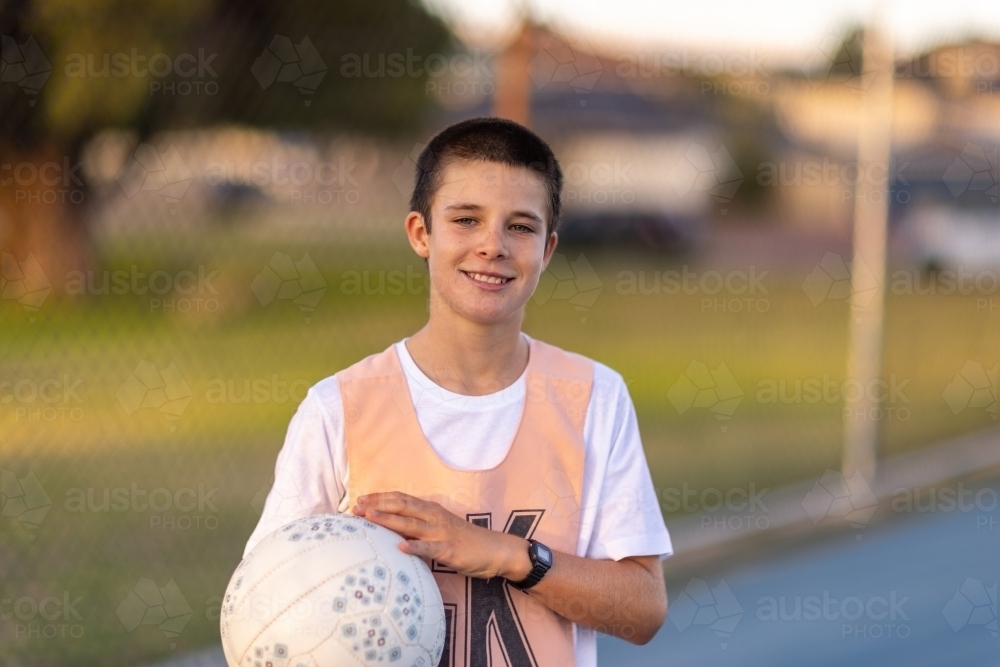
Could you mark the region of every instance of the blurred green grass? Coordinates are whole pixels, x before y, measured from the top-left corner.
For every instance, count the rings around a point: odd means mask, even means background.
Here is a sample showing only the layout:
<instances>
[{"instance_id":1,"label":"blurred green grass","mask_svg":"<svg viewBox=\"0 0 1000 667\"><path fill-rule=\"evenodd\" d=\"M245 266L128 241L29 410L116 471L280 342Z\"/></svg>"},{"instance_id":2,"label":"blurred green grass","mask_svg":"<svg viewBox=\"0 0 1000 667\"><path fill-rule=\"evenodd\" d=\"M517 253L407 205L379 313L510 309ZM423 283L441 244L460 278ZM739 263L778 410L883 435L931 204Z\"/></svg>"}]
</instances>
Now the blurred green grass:
<instances>
[{"instance_id":1,"label":"blurred green grass","mask_svg":"<svg viewBox=\"0 0 1000 667\"><path fill-rule=\"evenodd\" d=\"M52 665L70 663L130 665L208 644L217 638L218 600L254 526L288 422L300 399L283 395L277 383L311 384L417 330L426 320L425 293L344 294L345 281L368 270L371 286L378 285L378 271L424 272L422 261L399 247L347 247L313 242L295 247L207 236L203 239L104 246L101 265L110 270L215 271L216 312L165 312L142 294L47 300L37 313L26 313L13 301L0 302L3 325L2 379L13 382L79 382L76 398L53 404L15 399L0 404L0 462L19 480L34 473L52 504L41 525L29 529L10 515L0 519L0 568L4 599L80 596L77 637L43 636L66 621L16 617L0 625L0 659L11 664ZM750 308L716 307L721 294L623 294L623 272L679 270L678 264L651 255L583 251L602 282L602 292L585 313L559 298L529 303L524 329L531 335L606 363L624 376L635 405L657 493L687 485L693 489L767 488L839 468L842 402L761 402L760 384L844 378L849 311L844 301L827 300L814 307L801 288L807 270L771 268ZM941 394L968 360L992 367L1000 357L999 307L984 311L977 295L889 295L884 370L904 385L882 422L882 455L889 455L997 424L983 409L952 413ZM329 286L314 312L305 313L285 299L261 305L249 285L278 248L296 260L309 252ZM115 394L141 360L162 370L174 363L193 396L176 421L148 408L127 415ZM141 577L162 586L173 579L192 611L180 637L168 638L153 624L128 629L115 612ZM694 360L714 369L724 362L744 395L729 419L721 420L703 407L678 413L667 393ZM194 490L215 490L204 510L76 511L71 499L90 493L99 506L105 489ZM214 401L210 388L233 381L240 397L246 380L263 382L267 398L246 402ZM42 408L78 409L55 414ZM571 262L580 251L564 250Z\"/></svg>"}]
</instances>

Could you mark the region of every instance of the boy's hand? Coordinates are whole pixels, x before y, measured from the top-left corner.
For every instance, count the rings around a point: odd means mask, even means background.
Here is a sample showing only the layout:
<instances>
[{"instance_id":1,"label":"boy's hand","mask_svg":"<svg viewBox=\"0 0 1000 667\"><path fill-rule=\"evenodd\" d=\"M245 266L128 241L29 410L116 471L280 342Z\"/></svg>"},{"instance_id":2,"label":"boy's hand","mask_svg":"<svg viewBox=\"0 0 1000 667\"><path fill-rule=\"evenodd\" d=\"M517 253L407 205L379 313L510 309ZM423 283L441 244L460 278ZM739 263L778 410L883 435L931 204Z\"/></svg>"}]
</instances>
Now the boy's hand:
<instances>
[{"instance_id":1,"label":"boy's hand","mask_svg":"<svg viewBox=\"0 0 1000 667\"><path fill-rule=\"evenodd\" d=\"M447 567L467 576L486 578L501 576L514 581L519 581L527 577L531 570L527 539L477 526L453 514L436 502L427 501L401 492L371 493L358 498L353 513L392 530L405 538L399 547L404 552L437 561Z\"/></svg>"}]
</instances>

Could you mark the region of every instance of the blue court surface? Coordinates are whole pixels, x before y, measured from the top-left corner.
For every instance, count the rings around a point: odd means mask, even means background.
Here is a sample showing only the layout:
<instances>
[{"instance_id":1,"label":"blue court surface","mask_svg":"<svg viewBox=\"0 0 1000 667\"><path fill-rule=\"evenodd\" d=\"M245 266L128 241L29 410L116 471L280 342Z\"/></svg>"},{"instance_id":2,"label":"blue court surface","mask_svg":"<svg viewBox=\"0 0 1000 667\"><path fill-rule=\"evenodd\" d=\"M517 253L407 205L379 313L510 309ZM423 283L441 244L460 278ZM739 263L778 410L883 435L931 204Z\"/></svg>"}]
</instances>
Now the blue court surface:
<instances>
[{"instance_id":1,"label":"blue court surface","mask_svg":"<svg viewBox=\"0 0 1000 667\"><path fill-rule=\"evenodd\" d=\"M963 510L945 498L929 511L912 511L845 534L727 568L717 573L669 583L670 616L656 637L647 645L638 648L616 638L600 637L597 660L600 667L686 666L793 667L882 667L900 665L908 667L1000 667L1000 640L997 635L997 582L1000 577L1000 512L996 505L1000 479L978 487L978 496L968 498Z\"/></svg>"}]
</instances>

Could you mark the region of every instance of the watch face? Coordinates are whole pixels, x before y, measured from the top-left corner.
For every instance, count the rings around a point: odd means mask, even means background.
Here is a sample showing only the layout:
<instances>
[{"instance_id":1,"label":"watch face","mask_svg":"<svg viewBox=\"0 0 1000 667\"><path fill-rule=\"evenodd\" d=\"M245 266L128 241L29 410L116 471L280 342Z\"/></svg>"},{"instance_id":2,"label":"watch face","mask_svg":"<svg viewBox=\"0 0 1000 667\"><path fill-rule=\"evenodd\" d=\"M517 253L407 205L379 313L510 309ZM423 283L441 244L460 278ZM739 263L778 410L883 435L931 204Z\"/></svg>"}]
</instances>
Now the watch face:
<instances>
[{"instance_id":1,"label":"watch face","mask_svg":"<svg viewBox=\"0 0 1000 667\"><path fill-rule=\"evenodd\" d=\"M546 566L552 566L552 554L550 550L542 544L536 544L536 555L538 560Z\"/></svg>"}]
</instances>

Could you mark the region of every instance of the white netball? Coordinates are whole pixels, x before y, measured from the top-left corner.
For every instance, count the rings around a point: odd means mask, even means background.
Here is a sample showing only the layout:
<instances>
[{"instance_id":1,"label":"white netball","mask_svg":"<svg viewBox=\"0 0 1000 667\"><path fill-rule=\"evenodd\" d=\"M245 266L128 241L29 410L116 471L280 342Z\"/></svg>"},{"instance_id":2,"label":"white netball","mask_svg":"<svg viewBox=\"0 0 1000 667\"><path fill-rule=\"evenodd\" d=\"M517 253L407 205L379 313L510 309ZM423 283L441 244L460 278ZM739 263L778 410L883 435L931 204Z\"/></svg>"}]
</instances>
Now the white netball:
<instances>
[{"instance_id":1,"label":"white netball","mask_svg":"<svg viewBox=\"0 0 1000 667\"><path fill-rule=\"evenodd\" d=\"M439 662L445 641L444 611L440 592L427 565L418 557L399 551L400 535L350 514L323 514L293 521L264 538L241 560L228 585L221 608L220 625L223 648L229 667L261 667L434 666Z\"/></svg>"}]
</instances>

